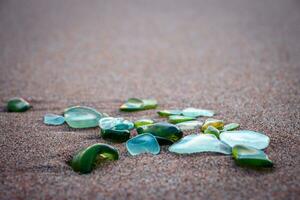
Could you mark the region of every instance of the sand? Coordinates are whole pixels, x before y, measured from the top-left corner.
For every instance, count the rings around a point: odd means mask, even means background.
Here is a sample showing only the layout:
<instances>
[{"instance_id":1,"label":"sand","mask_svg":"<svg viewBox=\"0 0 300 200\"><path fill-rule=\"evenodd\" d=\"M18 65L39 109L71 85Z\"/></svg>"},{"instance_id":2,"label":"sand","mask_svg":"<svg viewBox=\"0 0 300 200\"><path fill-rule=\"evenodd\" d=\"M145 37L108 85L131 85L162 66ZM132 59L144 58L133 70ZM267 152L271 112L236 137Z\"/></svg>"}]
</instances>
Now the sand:
<instances>
[{"instance_id":1,"label":"sand","mask_svg":"<svg viewBox=\"0 0 300 200\"><path fill-rule=\"evenodd\" d=\"M279 199L298 199L300 194L300 140L299 136L300 120L300 2L295 0L248 0L206 1L202 0L126 1L51 1L25 1L7 0L0 2L0 86L1 111L0 116L0 199ZM241 128L263 132L272 139L266 152L275 164L275 169L258 171L236 166L231 157L206 153L187 156L181 156L169 153L164 146L158 156L149 155L129 156L123 144L112 144L120 150L120 160L104 164L88 175L80 175L72 171L66 162L78 149L99 142L106 142L100 138L98 129L77 130L69 128L65 125L56 127L43 125L42 118L46 113L61 113L64 108L73 105L87 105L113 116L121 116L131 120L148 117L161 121L154 110L131 113L120 113L117 107L129 97L154 98L159 102L159 109L197 107L216 110L216 118L241 124ZM26 113L7 113L4 109L6 100L15 96L27 98L35 107Z\"/></svg>"}]
</instances>

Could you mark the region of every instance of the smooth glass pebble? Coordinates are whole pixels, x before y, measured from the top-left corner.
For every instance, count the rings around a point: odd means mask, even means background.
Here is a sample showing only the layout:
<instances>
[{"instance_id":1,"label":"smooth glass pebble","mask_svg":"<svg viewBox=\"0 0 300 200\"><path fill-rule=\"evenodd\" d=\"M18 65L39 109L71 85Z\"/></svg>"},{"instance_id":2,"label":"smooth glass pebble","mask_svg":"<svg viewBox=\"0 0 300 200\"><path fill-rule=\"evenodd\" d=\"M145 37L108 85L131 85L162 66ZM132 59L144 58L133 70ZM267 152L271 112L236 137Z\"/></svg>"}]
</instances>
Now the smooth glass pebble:
<instances>
[{"instance_id":1,"label":"smooth glass pebble","mask_svg":"<svg viewBox=\"0 0 300 200\"><path fill-rule=\"evenodd\" d=\"M125 129L126 130L122 130L106 129L101 129L100 132L101 137L105 140L121 143L127 141L130 137L130 131Z\"/></svg>"},{"instance_id":2,"label":"smooth glass pebble","mask_svg":"<svg viewBox=\"0 0 300 200\"><path fill-rule=\"evenodd\" d=\"M253 131L247 130L240 130L236 131L226 131L221 133L220 136L220 140L221 140L230 146L233 147L236 145L244 145L252 147L258 149L262 149L266 148L269 144L270 140L269 137L261 133Z\"/></svg>"},{"instance_id":3,"label":"smooth glass pebble","mask_svg":"<svg viewBox=\"0 0 300 200\"><path fill-rule=\"evenodd\" d=\"M221 120L209 118L209 119L206 120L202 127L202 131L204 132L208 127L208 126L212 126L220 130L222 130L224 126L224 124L223 120Z\"/></svg>"},{"instance_id":4,"label":"smooth glass pebble","mask_svg":"<svg viewBox=\"0 0 300 200\"><path fill-rule=\"evenodd\" d=\"M73 170L80 173L84 174L85 173L89 173L103 161L106 159L109 160L118 160L119 158L119 154L117 149L112 146L106 144L98 143L93 145L92 145L79 151L75 154L70 162L70 164Z\"/></svg>"},{"instance_id":5,"label":"smooth glass pebble","mask_svg":"<svg viewBox=\"0 0 300 200\"><path fill-rule=\"evenodd\" d=\"M180 115L171 115L168 120L170 123L175 124L183 122L196 120L197 119L193 117L189 117Z\"/></svg>"},{"instance_id":6,"label":"smooth glass pebble","mask_svg":"<svg viewBox=\"0 0 300 200\"><path fill-rule=\"evenodd\" d=\"M178 123L175 125L178 126L180 130L191 130L196 129L202 126L203 122L194 120L193 121L189 121Z\"/></svg>"},{"instance_id":7,"label":"smooth glass pebble","mask_svg":"<svg viewBox=\"0 0 300 200\"><path fill-rule=\"evenodd\" d=\"M136 111L149 109L153 109L157 107L157 101L153 99L146 99L130 98L125 103L120 106L120 110L123 111Z\"/></svg>"},{"instance_id":8,"label":"smooth glass pebble","mask_svg":"<svg viewBox=\"0 0 300 200\"><path fill-rule=\"evenodd\" d=\"M122 118L106 117L99 119L99 127L103 130L111 129L114 130L132 130L134 128L134 124L131 122Z\"/></svg>"},{"instance_id":9,"label":"smooth glass pebble","mask_svg":"<svg viewBox=\"0 0 300 200\"><path fill-rule=\"evenodd\" d=\"M273 163L263 151L261 150L256 149L252 147L241 145L237 145L233 147L232 152L234 158L236 163L239 165L243 166L256 167L272 167L273 165Z\"/></svg>"},{"instance_id":10,"label":"smooth glass pebble","mask_svg":"<svg viewBox=\"0 0 300 200\"><path fill-rule=\"evenodd\" d=\"M214 111L210 110L201 109L195 108L187 108L182 111L182 115L190 117L211 117L215 115Z\"/></svg>"},{"instance_id":11,"label":"smooth glass pebble","mask_svg":"<svg viewBox=\"0 0 300 200\"><path fill-rule=\"evenodd\" d=\"M163 117L167 117L171 115L181 115L182 111L180 110L162 110L157 112L159 116Z\"/></svg>"},{"instance_id":12,"label":"smooth glass pebble","mask_svg":"<svg viewBox=\"0 0 300 200\"><path fill-rule=\"evenodd\" d=\"M212 126L208 126L208 128L203 132L206 134L210 134L215 135L218 139L219 137L220 131L216 128Z\"/></svg>"},{"instance_id":13,"label":"smooth glass pebble","mask_svg":"<svg viewBox=\"0 0 300 200\"><path fill-rule=\"evenodd\" d=\"M24 112L31 108L32 107L27 101L22 98L16 98L18 97L10 99L7 103L7 111L10 112Z\"/></svg>"},{"instance_id":14,"label":"smooth glass pebble","mask_svg":"<svg viewBox=\"0 0 300 200\"><path fill-rule=\"evenodd\" d=\"M150 119L141 119L134 122L135 129L136 128L142 126L144 126L154 124L154 121Z\"/></svg>"},{"instance_id":15,"label":"smooth glass pebble","mask_svg":"<svg viewBox=\"0 0 300 200\"><path fill-rule=\"evenodd\" d=\"M144 110L149 109L155 109L158 105L157 101L154 99L142 99L143 103L143 109L146 109Z\"/></svg>"},{"instance_id":16,"label":"smooth glass pebble","mask_svg":"<svg viewBox=\"0 0 300 200\"><path fill-rule=\"evenodd\" d=\"M215 135L207 134L193 134L186 136L180 140L169 147L169 151L172 152L180 154L188 154L206 152L213 152L225 154L231 154L231 147L219 141Z\"/></svg>"},{"instance_id":17,"label":"smooth glass pebble","mask_svg":"<svg viewBox=\"0 0 300 200\"><path fill-rule=\"evenodd\" d=\"M138 134L149 133L155 136L160 144L172 143L175 142L181 138L182 138L183 133L182 132L177 126L169 123L163 122L158 122L160 123L155 123L151 125L138 127L136 130L137 130Z\"/></svg>"},{"instance_id":18,"label":"smooth glass pebble","mask_svg":"<svg viewBox=\"0 0 300 200\"><path fill-rule=\"evenodd\" d=\"M97 127L98 125L99 120L103 117L101 113L92 108L83 106L75 106L73 107L67 108L64 112L64 117L66 122L70 127L75 128L86 128Z\"/></svg>"},{"instance_id":19,"label":"smooth glass pebble","mask_svg":"<svg viewBox=\"0 0 300 200\"><path fill-rule=\"evenodd\" d=\"M156 138L151 134L145 133L146 134L142 134L135 136L137 137L132 138L126 142L126 147L129 153L134 156L139 154L144 153L158 154L160 151L160 147Z\"/></svg>"},{"instance_id":20,"label":"smooth glass pebble","mask_svg":"<svg viewBox=\"0 0 300 200\"><path fill-rule=\"evenodd\" d=\"M236 129L240 127L241 126L237 123L232 123L225 125L222 131L231 131Z\"/></svg>"},{"instance_id":21,"label":"smooth glass pebble","mask_svg":"<svg viewBox=\"0 0 300 200\"><path fill-rule=\"evenodd\" d=\"M51 125L60 125L64 123L65 121L64 117L59 115L53 114L46 114L44 117L44 124Z\"/></svg>"}]
</instances>

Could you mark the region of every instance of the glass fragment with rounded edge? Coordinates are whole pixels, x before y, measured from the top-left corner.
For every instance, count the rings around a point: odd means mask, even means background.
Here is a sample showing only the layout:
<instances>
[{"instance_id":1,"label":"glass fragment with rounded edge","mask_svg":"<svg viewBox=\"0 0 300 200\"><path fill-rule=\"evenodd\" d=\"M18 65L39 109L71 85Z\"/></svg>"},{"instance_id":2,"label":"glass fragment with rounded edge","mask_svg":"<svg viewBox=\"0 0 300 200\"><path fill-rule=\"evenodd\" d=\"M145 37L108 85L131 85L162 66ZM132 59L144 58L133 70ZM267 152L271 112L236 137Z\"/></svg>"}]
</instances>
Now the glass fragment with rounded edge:
<instances>
[{"instance_id":1,"label":"glass fragment with rounded edge","mask_svg":"<svg viewBox=\"0 0 300 200\"><path fill-rule=\"evenodd\" d=\"M212 126L208 126L208 128L203 132L206 134L212 134L216 136L218 139L219 137L220 131L216 128Z\"/></svg>"},{"instance_id":2,"label":"glass fragment with rounded edge","mask_svg":"<svg viewBox=\"0 0 300 200\"><path fill-rule=\"evenodd\" d=\"M134 122L135 129L136 128L142 126L144 126L154 124L154 121L151 119L140 119Z\"/></svg>"},{"instance_id":3,"label":"glass fragment with rounded edge","mask_svg":"<svg viewBox=\"0 0 300 200\"><path fill-rule=\"evenodd\" d=\"M14 97L16 98L11 98L7 103L7 111L10 112L24 112L28 110L32 107L27 101L22 98Z\"/></svg>"},{"instance_id":4,"label":"glass fragment with rounded edge","mask_svg":"<svg viewBox=\"0 0 300 200\"><path fill-rule=\"evenodd\" d=\"M225 125L222 131L224 132L225 131L231 131L236 129L240 127L241 126L237 123L232 123Z\"/></svg>"},{"instance_id":5,"label":"glass fragment with rounded edge","mask_svg":"<svg viewBox=\"0 0 300 200\"><path fill-rule=\"evenodd\" d=\"M139 154L144 153L158 154L160 151L160 147L156 138L152 134L146 133L145 134L141 134L136 136L133 138L132 138L126 142L126 147L129 153L134 156Z\"/></svg>"},{"instance_id":6,"label":"glass fragment with rounded edge","mask_svg":"<svg viewBox=\"0 0 300 200\"><path fill-rule=\"evenodd\" d=\"M195 120L197 119L193 117L189 117L180 115L171 115L168 120L170 123L175 124L182 122L191 121Z\"/></svg>"},{"instance_id":7,"label":"glass fragment with rounded edge","mask_svg":"<svg viewBox=\"0 0 300 200\"><path fill-rule=\"evenodd\" d=\"M194 120L192 121L187 121L175 124L177 125L175 126L178 126L180 130L192 130L198 128L202 126L203 122Z\"/></svg>"},{"instance_id":8,"label":"glass fragment with rounded edge","mask_svg":"<svg viewBox=\"0 0 300 200\"><path fill-rule=\"evenodd\" d=\"M190 117L211 117L215 115L214 111L210 110L201 109L195 108L187 108L182 111L182 115Z\"/></svg>"},{"instance_id":9,"label":"glass fragment with rounded edge","mask_svg":"<svg viewBox=\"0 0 300 200\"><path fill-rule=\"evenodd\" d=\"M52 114L46 114L44 117L44 124L51 125L60 125L64 123L65 121L64 117L60 115Z\"/></svg>"},{"instance_id":10,"label":"glass fragment with rounded edge","mask_svg":"<svg viewBox=\"0 0 300 200\"><path fill-rule=\"evenodd\" d=\"M208 118L204 123L202 127L202 131L204 132L208 127L208 126L212 126L220 130L223 129L224 125L224 121L222 120L215 119L211 118Z\"/></svg>"},{"instance_id":11,"label":"glass fragment with rounded edge","mask_svg":"<svg viewBox=\"0 0 300 200\"><path fill-rule=\"evenodd\" d=\"M167 117L171 115L181 115L182 111L180 110L161 110L157 112L159 116L163 117Z\"/></svg>"}]
</instances>

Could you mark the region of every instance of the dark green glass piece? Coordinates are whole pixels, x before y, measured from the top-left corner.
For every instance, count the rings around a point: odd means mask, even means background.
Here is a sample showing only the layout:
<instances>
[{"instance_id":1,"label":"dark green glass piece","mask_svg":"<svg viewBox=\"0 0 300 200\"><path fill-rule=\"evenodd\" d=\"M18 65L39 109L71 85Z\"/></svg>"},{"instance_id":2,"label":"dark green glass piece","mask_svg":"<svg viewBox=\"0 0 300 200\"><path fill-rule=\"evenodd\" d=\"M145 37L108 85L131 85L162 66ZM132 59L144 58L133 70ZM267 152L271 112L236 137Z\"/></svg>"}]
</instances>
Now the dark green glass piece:
<instances>
[{"instance_id":1,"label":"dark green glass piece","mask_svg":"<svg viewBox=\"0 0 300 200\"><path fill-rule=\"evenodd\" d=\"M216 136L218 138L219 138L220 132L218 129L212 126L208 126L206 130L203 132L206 134L212 134Z\"/></svg>"},{"instance_id":2,"label":"dark green glass piece","mask_svg":"<svg viewBox=\"0 0 300 200\"><path fill-rule=\"evenodd\" d=\"M183 134L181 130L176 126L172 124L163 122L159 122L152 125L144 126L137 128L137 130L138 134L147 133L149 133L155 136L158 140L160 144L168 142L175 142L181 138L182 138Z\"/></svg>"},{"instance_id":3,"label":"dark green glass piece","mask_svg":"<svg viewBox=\"0 0 300 200\"><path fill-rule=\"evenodd\" d=\"M232 152L235 161L238 165L252 167L272 167L273 165L273 163L268 157L262 150L259 150L249 146L241 145L237 145L233 147Z\"/></svg>"},{"instance_id":4,"label":"dark green glass piece","mask_svg":"<svg viewBox=\"0 0 300 200\"><path fill-rule=\"evenodd\" d=\"M170 118L169 119L168 121L173 124L175 124L188 121L196 120L197 119L193 117L189 117L180 115L172 115L168 117Z\"/></svg>"},{"instance_id":5,"label":"dark green glass piece","mask_svg":"<svg viewBox=\"0 0 300 200\"><path fill-rule=\"evenodd\" d=\"M118 130L108 129L104 130L106 129L102 129L100 130L101 136L102 138L106 140L108 140L114 142L120 142L118 143L126 142L130 137L130 131L128 130Z\"/></svg>"},{"instance_id":6,"label":"dark green glass piece","mask_svg":"<svg viewBox=\"0 0 300 200\"><path fill-rule=\"evenodd\" d=\"M31 108L32 107L27 101L22 98L14 98L10 99L7 103L7 111L10 112L24 112Z\"/></svg>"},{"instance_id":7,"label":"dark green glass piece","mask_svg":"<svg viewBox=\"0 0 300 200\"><path fill-rule=\"evenodd\" d=\"M180 110L161 110L157 112L159 116L163 117L167 117L171 115L181 115L182 111Z\"/></svg>"},{"instance_id":8,"label":"dark green glass piece","mask_svg":"<svg viewBox=\"0 0 300 200\"><path fill-rule=\"evenodd\" d=\"M106 144L98 143L97 143L81 150L75 154L73 158L70 163L71 166L74 171L84 174L85 173L90 173L99 163L105 159L112 160L118 160L119 156L118 150L112 146Z\"/></svg>"}]
</instances>

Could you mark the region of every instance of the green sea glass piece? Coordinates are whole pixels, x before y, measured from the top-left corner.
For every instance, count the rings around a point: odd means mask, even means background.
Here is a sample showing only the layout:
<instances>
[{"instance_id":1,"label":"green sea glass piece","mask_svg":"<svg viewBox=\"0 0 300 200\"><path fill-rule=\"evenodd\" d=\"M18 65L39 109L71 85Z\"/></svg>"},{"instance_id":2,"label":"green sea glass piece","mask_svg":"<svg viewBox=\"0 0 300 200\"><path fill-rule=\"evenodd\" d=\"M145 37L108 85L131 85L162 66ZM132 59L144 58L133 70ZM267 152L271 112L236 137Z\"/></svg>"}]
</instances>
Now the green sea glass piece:
<instances>
[{"instance_id":1,"label":"green sea glass piece","mask_svg":"<svg viewBox=\"0 0 300 200\"><path fill-rule=\"evenodd\" d=\"M149 109L153 109L157 107L157 101L153 99L146 99L130 98L125 103L120 106L120 110L123 111L136 111Z\"/></svg>"},{"instance_id":2,"label":"green sea glass piece","mask_svg":"<svg viewBox=\"0 0 300 200\"><path fill-rule=\"evenodd\" d=\"M160 151L160 147L156 138L152 134L146 133L145 134L141 134L136 136L137 137L132 138L126 142L126 147L129 153L134 156L139 154L144 153L158 154Z\"/></svg>"},{"instance_id":3,"label":"green sea glass piece","mask_svg":"<svg viewBox=\"0 0 300 200\"><path fill-rule=\"evenodd\" d=\"M179 123L176 124L177 128L178 126L180 130L191 130L196 129L202 126L203 122L194 120L192 121L187 121Z\"/></svg>"},{"instance_id":4,"label":"green sea glass piece","mask_svg":"<svg viewBox=\"0 0 300 200\"><path fill-rule=\"evenodd\" d=\"M269 137L261 133L259 133L254 131L244 130L239 130L237 131L226 131L221 133L220 136L220 140L221 140L226 143L230 146L233 147L236 145L243 145L252 147L258 149L264 149L268 146L270 141Z\"/></svg>"},{"instance_id":5,"label":"green sea glass piece","mask_svg":"<svg viewBox=\"0 0 300 200\"><path fill-rule=\"evenodd\" d=\"M44 123L48 125L60 125L64 123L65 121L64 117L59 115L53 114L46 114L44 117Z\"/></svg>"},{"instance_id":6,"label":"green sea glass piece","mask_svg":"<svg viewBox=\"0 0 300 200\"><path fill-rule=\"evenodd\" d=\"M180 154L188 154L206 152L214 152L224 154L231 154L231 147L219 141L215 135L207 134L193 134L186 136L180 140L169 147L169 151L172 152Z\"/></svg>"},{"instance_id":7,"label":"green sea glass piece","mask_svg":"<svg viewBox=\"0 0 300 200\"><path fill-rule=\"evenodd\" d=\"M82 174L89 173L101 162L106 159L109 160L118 160L119 156L118 150L115 148L109 145L100 143L97 143L81 150L75 154L73 158L70 163L71 166L74 171L82 173Z\"/></svg>"},{"instance_id":8,"label":"green sea glass piece","mask_svg":"<svg viewBox=\"0 0 300 200\"><path fill-rule=\"evenodd\" d=\"M268 157L262 150L259 150L249 146L239 145L237 145L233 147L232 152L235 161L238 165L252 167L272 167L273 165L273 163Z\"/></svg>"},{"instance_id":9,"label":"green sea glass piece","mask_svg":"<svg viewBox=\"0 0 300 200\"><path fill-rule=\"evenodd\" d=\"M138 134L149 133L155 136L160 144L169 144L175 142L181 138L182 138L183 133L182 132L178 127L172 124L164 122L158 122L160 123L155 123L151 125L138 127L136 130L137 130Z\"/></svg>"},{"instance_id":10,"label":"green sea glass piece","mask_svg":"<svg viewBox=\"0 0 300 200\"><path fill-rule=\"evenodd\" d=\"M222 131L224 132L225 131L231 131L236 129L240 127L241 126L237 123L232 123L225 125Z\"/></svg>"},{"instance_id":11,"label":"green sea glass piece","mask_svg":"<svg viewBox=\"0 0 300 200\"><path fill-rule=\"evenodd\" d=\"M27 101L22 98L14 98L10 99L7 103L7 111L10 112L24 112L31 108L32 107Z\"/></svg>"},{"instance_id":12,"label":"green sea glass piece","mask_svg":"<svg viewBox=\"0 0 300 200\"><path fill-rule=\"evenodd\" d=\"M215 114L214 111L210 110L201 109L195 108L187 108L182 111L182 115L190 117L211 117Z\"/></svg>"},{"instance_id":13,"label":"green sea glass piece","mask_svg":"<svg viewBox=\"0 0 300 200\"><path fill-rule=\"evenodd\" d=\"M159 116L163 117L167 117L171 115L181 115L182 111L180 110L162 110L157 112Z\"/></svg>"},{"instance_id":14,"label":"green sea glass piece","mask_svg":"<svg viewBox=\"0 0 300 200\"><path fill-rule=\"evenodd\" d=\"M189 117L180 115L173 115L169 116L169 117L168 121L173 124L177 124L177 123L189 121L195 120L197 119L193 117Z\"/></svg>"},{"instance_id":15,"label":"green sea glass piece","mask_svg":"<svg viewBox=\"0 0 300 200\"><path fill-rule=\"evenodd\" d=\"M97 127L98 125L99 120L103 117L101 113L92 108L83 106L75 106L73 107L67 108L64 112L64 116L65 120L70 127L75 128L86 128Z\"/></svg>"},{"instance_id":16,"label":"green sea glass piece","mask_svg":"<svg viewBox=\"0 0 300 200\"><path fill-rule=\"evenodd\" d=\"M209 119L206 120L202 127L202 131L204 132L209 126L212 126L220 130L222 130L224 126L224 124L223 120L221 120L209 118Z\"/></svg>"},{"instance_id":17,"label":"green sea glass piece","mask_svg":"<svg viewBox=\"0 0 300 200\"><path fill-rule=\"evenodd\" d=\"M110 129L115 130L132 130L134 128L134 124L131 122L122 118L106 117L99 119L99 126L102 130L106 130Z\"/></svg>"},{"instance_id":18,"label":"green sea glass piece","mask_svg":"<svg viewBox=\"0 0 300 200\"><path fill-rule=\"evenodd\" d=\"M154 121L150 119L141 119L134 122L135 129L136 128L142 126L144 126L154 124Z\"/></svg>"},{"instance_id":19,"label":"green sea glass piece","mask_svg":"<svg viewBox=\"0 0 300 200\"><path fill-rule=\"evenodd\" d=\"M215 135L218 139L219 137L220 131L216 128L212 126L208 126L208 128L203 132L206 134L210 134Z\"/></svg>"},{"instance_id":20,"label":"green sea glass piece","mask_svg":"<svg viewBox=\"0 0 300 200\"><path fill-rule=\"evenodd\" d=\"M101 136L104 140L108 140L109 141L121 143L127 141L130 137L130 131L128 130L122 130L106 129L101 129L100 132L101 132Z\"/></svg>"}]
</instances>

